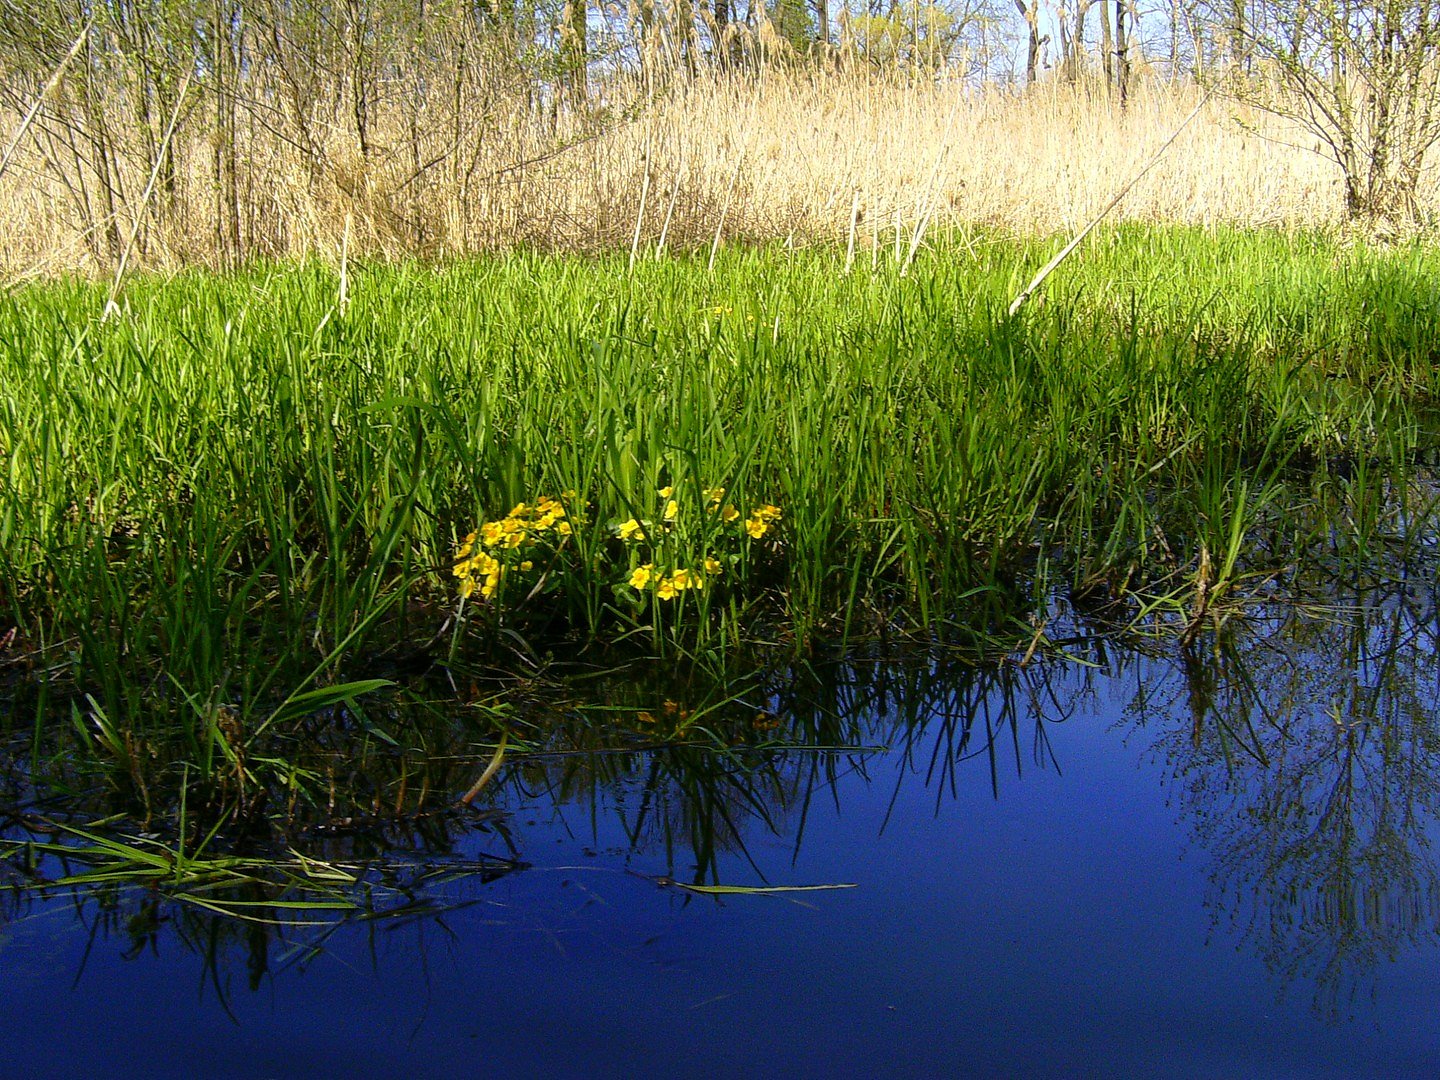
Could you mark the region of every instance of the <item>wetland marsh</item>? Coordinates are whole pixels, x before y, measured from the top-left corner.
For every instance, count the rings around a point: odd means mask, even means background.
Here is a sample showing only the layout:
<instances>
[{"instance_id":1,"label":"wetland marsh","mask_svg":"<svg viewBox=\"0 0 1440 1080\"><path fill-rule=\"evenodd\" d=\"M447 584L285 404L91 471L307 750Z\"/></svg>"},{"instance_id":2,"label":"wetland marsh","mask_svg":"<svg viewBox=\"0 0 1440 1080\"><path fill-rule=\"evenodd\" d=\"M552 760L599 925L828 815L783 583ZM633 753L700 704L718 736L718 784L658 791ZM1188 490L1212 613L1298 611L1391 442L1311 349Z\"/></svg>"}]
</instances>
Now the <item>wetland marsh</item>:
<instances>
[{"instance_id":1,"label":"wetland marsh","mask_svg":"<svg viewBox=\"0 0 1440 1080\"><path fill-rule=\"evenodd\" d=\"M1014 318L1007 304L1060 243L956 231L913 265L848 266L843 252L775 247L653 260L521 254L442 265L289 266L132 279L108 316L105 287L70 280L31 284L0 296L0 690L1 966L35 1006L4 1028L30 1075L73 1073L47 1025L79 1015L114 1061L185 1029L205 1034L170 1057L175 1073L298 1075L315 1059L354 1072L451 1069L482 1057L523 1073L773 1071L815 1076L870 1060L878 1073L1070 1074L1105 1061L1124 1074L1419 1074L1433 1058L1437 908L1437 415L1440 260L1428 245L1375 248L1306 234L1126 226L1102 232Z\"/></svg>"}]
</instances>

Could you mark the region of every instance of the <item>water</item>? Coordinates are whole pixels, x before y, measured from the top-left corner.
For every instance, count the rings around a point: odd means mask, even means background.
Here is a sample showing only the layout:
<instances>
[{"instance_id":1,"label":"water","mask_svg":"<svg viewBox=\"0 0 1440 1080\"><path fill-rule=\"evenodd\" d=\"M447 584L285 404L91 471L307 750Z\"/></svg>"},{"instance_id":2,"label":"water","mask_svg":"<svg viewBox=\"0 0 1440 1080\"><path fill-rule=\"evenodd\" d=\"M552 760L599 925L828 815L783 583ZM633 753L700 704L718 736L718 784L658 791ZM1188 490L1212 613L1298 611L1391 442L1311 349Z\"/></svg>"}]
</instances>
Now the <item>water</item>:
<instances>
[{"instance_id":1,"label":"water","mask_svg":"<svg viewBox=\"0 0 1440 1080\"><path fill-rule=\"evenodd\" d=\"M584 1076L1434 1076L1440 1069L1440 884L1435 855L1440 787L1440 631L1432 585L1369 599L1361 611L1312 619L1283 608L1231 626L1192 652L1076 642L1071 659L976 668L937 660L901 668L853 664L814 684L777 691L769 703L787 739L850 743L862 752L807 748L572 753L505 765L483 810L420 843L391 836L390 864L411 862L413 894L441 910L375 919L327 917L297 928L242 921L139 889L13 894L0 927L4 1076ZM663 881L757 886L854 884L852 889L704 896ZM493 858L491 873L418 881L423 870ZM322 857L358 860L366 844L341 834L315 847Z\"/></svg>"}]
</instances>

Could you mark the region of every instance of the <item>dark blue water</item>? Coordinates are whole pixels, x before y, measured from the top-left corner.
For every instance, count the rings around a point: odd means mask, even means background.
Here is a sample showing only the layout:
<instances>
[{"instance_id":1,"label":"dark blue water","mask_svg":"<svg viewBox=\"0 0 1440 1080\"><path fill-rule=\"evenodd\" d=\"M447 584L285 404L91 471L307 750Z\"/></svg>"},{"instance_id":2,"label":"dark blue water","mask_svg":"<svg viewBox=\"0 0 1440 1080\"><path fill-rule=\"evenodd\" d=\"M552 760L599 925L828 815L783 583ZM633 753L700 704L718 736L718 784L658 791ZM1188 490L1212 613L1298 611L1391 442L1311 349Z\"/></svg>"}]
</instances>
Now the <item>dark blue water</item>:
<instances>
[{"instance_id":1,"label":"dark blue water","mask_svg":"<svg viewBox=\"0 0 1440 1080\"><path fill-rule=\"evenodd\" d=\"M120 894L107 921L102 897L34 896L10 905L1 930L0 1074L8 1076L959 1076L1432 1077L1440 1073L1440 887L1436 859L1440 753L1434 609L1423 605L1377 613L1363 626L1285 620L1248 626L1187 656L1167 645L1152 656L1077 645L1077 659L888 682L860 674L828 698L869 752L660 750L630 755L574 755L507 765L492 794L499 814L457 838L447 858L517 854L526 865L485 883L471 877L427 886L426 899L451 906L441 914L290 928L238 922L171 900L153 906L161 922L146 925L144 892ZM850 889L767 895L696 895L655 881L666 878L733 885L854 884Z\"/></svg>"}]
</instances>

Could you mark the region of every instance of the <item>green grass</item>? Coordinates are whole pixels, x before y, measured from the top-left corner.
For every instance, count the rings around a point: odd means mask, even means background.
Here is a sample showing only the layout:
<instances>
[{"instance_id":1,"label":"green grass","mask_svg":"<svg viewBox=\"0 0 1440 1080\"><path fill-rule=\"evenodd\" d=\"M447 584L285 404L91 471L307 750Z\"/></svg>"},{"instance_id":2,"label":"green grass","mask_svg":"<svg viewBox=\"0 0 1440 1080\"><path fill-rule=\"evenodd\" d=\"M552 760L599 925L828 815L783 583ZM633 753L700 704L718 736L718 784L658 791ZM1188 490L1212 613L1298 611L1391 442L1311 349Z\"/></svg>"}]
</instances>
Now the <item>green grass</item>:
<instances>
[{"instance_id":1,"label":"green grass","mask_svg":"<svg viewBox=\"0 0 1440 1080\"><path fill-rule=\"evenodd\" d=\"M105 288L61 280L0 296L0 617L18 629L7 654L40 743L59 715L109 758L132 765L162 738L203 778L246 777L274 737L322 707L364 717L362 696L416 661L529 663L572 644L723 666L728 658L888 636L1023 644L1057 587L1163 613L1192 628L1252 576L1280 571L1319 546L1366 564L1376 537L1431 535L1434 503L1406 470L1424 446L1440 382L1440 255L1423 247L1378 251L1301 235L1126 228L1096 237L1012 321L1007 303L1057 245L980 235L947 238L901 279L893 265L842 275L842 253L771 249L656 261L518 255L452 266L351 266L349 309L337 310L338 275L323 266L257 268L226 278L197 273L129 282L119 318L101 321ZM564 493L571 534L515 549L496 596L460 602L451 568L462 537L521 503ZM626 585L637 565L697 570L710 558L720 571L672 599ZM742 531L747 515L768 503L783 514L758 540ZM717 486L741 516L728 524L701 493ZM622 540L616 529L630 518L647 525L646 542ZM673 487L677 516L665 525L663 487Z\"/></svg>"}]
</instances>

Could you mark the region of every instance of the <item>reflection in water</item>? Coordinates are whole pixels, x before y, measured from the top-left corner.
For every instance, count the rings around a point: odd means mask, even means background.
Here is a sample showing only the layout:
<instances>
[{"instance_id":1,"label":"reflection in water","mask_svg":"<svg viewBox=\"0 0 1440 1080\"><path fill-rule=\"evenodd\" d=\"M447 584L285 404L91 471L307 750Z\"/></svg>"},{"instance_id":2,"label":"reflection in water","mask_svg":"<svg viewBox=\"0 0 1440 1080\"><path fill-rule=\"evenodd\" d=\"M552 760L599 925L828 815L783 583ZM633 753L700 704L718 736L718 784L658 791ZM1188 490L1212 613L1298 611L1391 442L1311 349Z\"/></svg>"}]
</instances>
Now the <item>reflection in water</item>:
<instances>
[{"instance_id":1,"label":"reflection in water","mask_svg":"<svg viewBox=\"0 0 1440 1080\"><path fill-rule=\"evenodd\" d=\"M790 873L817 827L833 839L849 802L883 795L882 834L896 806L925 804L936 818L980 784L997 801L1042 798L1022 782L1035 770L1057 775L1083 800L1088 780L1055 744L1059 729L1107 719L1085 737L1100 741L1118 729L1125 742L1106 751L1147 761L1128 783L1166 787L1209 867L1208 903L1216 922L1258 954L1280 984L1310 985L1322 1015L1340 1019L1388 961L1440 939L1440 882L1432 848L1440 805L1440 731L1437 727L1439 622L1432 588L1359 595L1349 609L1314 618L1287 608L1233 621L1193 650L1127 648L1077 634L1081 654L1071 661L977 665L941 656L910 664L855 660L832 670L805 669L745 698L751 729L727 750L680 741L631 751L609 749L581 710L551 731L536 753L512 759L475 809L411 816L406 823L292 837L307 855L354 875L334 908L296 909L294 881L257 881L180 900L117 882L63 891L93 942L115 943L127 958L178 946L199 956L223 1004L236 963L252 991L285 965L304 964L337 932L373 932L381 917L415 919L484 899L492 882L542 862L550 838L569 835L603 866L640 868L690 883L796 883ZM4 920L53 916L56 891L34 888L38 877L59 877L62 859L34 856L38 817L13 813L5 835L17 844L0 864ZM450 791L464 790L473 764L441 761ZM621 692L604 708L664 726ZM830 862L832 881L853 880L844 859ZM875 833L855 831L846 843L871 844ZM1050 853L1082 861L1086 851Z\"/></svg>"},{"instance_id":2,"label":"reflection in water","mask_svg":"<svg viewBox=\"0 0 1440 1080\"><path fill-rule=\"evenodd\" d=\"M1440 941L1440 883L1433 850L1440 807L1439 628L1433 583L1425 593L1402 590L1380 598L1361 596L1346 616L1314 621L1286 612L1240 625L1218 637L1208 655L1184 654L1168 693L1138 692L1130 709L1135 731L1154 735L1154 751L1181 793L1182 815L1213 861L1210 904L1216 916L1235 928L1282 981L1314 984L1317 1009L1332 1018L1341 1016L1381 963L1413 948ZM1188 712L1189 726L1176 722Z\"/></svg>"}]
</instances>

